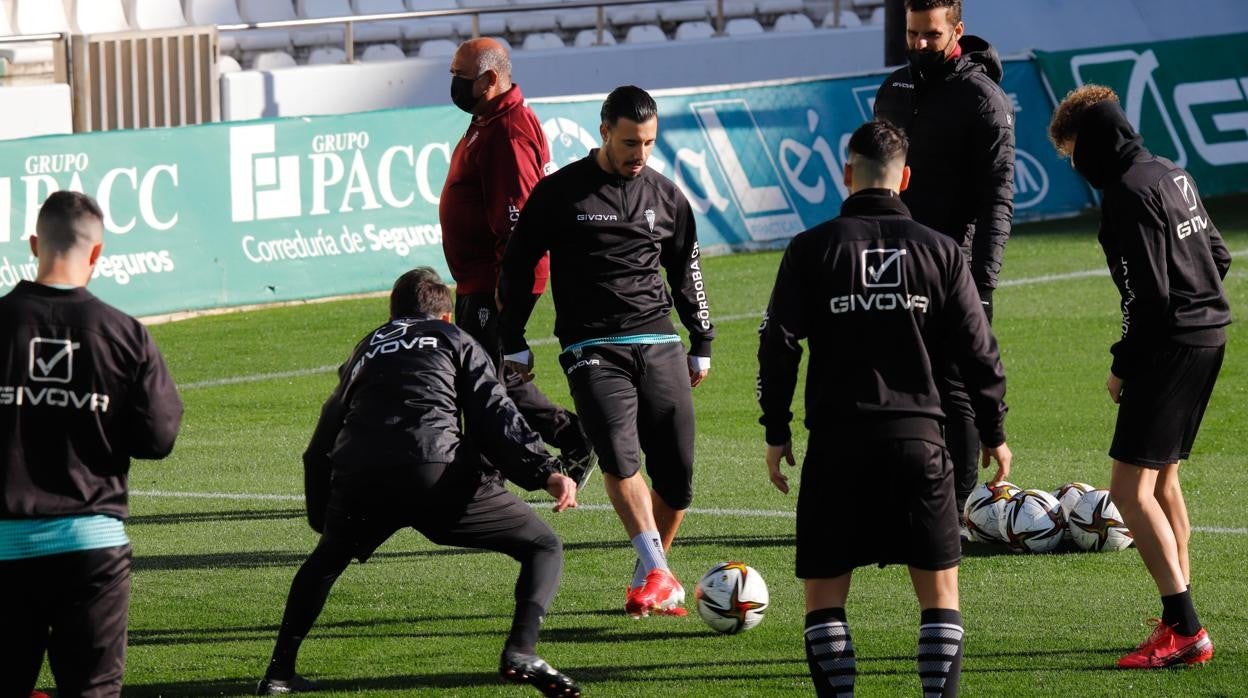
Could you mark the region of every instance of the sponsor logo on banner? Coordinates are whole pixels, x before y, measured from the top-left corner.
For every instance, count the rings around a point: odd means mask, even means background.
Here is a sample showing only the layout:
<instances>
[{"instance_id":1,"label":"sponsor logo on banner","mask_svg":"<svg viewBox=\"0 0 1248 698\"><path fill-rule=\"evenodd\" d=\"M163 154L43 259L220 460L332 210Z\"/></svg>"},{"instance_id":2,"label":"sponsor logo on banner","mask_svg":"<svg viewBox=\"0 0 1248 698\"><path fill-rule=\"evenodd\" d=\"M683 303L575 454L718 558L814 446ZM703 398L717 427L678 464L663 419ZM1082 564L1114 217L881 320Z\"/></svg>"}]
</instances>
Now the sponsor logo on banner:
<instances>
[{"instance_id":1,"label":"sponsor logo on banner","mask_svg":"<svg viewBox=\"0 0 1248 698\"><path fill-rule=\"evenodd\" d=\"M782 176L746 100L732 99L691 103L690 108L697 119L712 153L729 187L729 191L741 215L747 232L754 241L766 241L790 237L805 229L802 220L783 185Z\"/></svg>"},{"instance_id":2,"label":"sponsor logo on banner","mask_svg":"<svg viewBox=\"0 0 1248 698\"><path fill-rule=\"evenodd\" d=\"M1021 148L1017 148L1015 154L1014 183L1014 204L1016 209L1027 209L1035 206L1043 202L1049 191L1050 183L1048 172L1043 165L1037 158Z\"/></svg>"},{"instance_id":3,"label":"sponsor logo on banner","mask_svg":"<svg viewBox=\"0 0 1248 698\"><path fill-rule=\"evenodd\" d=\"M1174 160L1181 167L1186 165L1188 156L1153 73L1161 65L1152 49L1139 52L1132 50L1117 50L1074 56L1069 64L1077 87L1090 83L1111 86L1118 94L1129 120L1141 131L1149 131L1153 122L1159 122L1170 139L1168 143L1158 142L1156 138L1150 139L1149 148L1154 152Z\"/></svg>"}]
</instances>

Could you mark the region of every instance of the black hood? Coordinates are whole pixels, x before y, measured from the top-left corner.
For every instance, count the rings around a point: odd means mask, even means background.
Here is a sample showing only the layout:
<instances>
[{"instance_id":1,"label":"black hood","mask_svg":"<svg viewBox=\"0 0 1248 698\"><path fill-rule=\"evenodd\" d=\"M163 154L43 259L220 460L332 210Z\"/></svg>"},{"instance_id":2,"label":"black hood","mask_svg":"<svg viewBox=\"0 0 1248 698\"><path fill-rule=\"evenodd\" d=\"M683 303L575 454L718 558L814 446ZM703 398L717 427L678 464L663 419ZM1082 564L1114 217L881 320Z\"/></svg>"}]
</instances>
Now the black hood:
<instances>
[{"instance_id":1,"label":"black hood","mask_svg":"<svg viewBox=\"0 0 1248 698\"><path fill-rule=\"evenodd\" d=\"M986 73L995 83L1000 84L1003 74L1003 67L1002 62L995 48L981 37L970 35L964 35L959 42L963 53L957 61L959 71L971 65L981 65Z\"/></svg>"},{"instance_id":2,"label":"black hood","mask_svg":"<svg viewBox=\"0 0 1248 698\"><path fill-rule=\"evenodd\" d=\"M1073 166L1094 188L1103 189L1120 179L1138 155L1145 152L1142 139L1118 104L1112 101L1102 101L1088 108L1083 117L1076 139L1073 155Z\"/></svg>"}]
</instances>

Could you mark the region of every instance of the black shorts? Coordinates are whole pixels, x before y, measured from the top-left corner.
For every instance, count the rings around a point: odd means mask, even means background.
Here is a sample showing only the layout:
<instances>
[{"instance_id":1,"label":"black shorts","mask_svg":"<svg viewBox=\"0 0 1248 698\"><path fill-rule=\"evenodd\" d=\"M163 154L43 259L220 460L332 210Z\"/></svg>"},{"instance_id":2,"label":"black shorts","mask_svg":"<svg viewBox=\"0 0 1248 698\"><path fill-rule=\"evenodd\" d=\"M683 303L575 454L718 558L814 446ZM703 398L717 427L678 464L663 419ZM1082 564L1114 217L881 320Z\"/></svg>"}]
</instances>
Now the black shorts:
<instances>
[{"instance_id":1,"label":"black shorts","mask_svg":"<svg viewBox=\"0 0 1248 698\"><path fill-rule=\"evenodd\" d=\"M656 492L668 506L678 510L687 509L692 500L692 471L694 452L695 424L687 360L681 342L661 344L598 345L586 347L578 352L563 352L560 358L582 426L598 454L603 472L621 478L631 477L639 472L644 454L646 471Z\"/></svg>"},{"instance_id":2,"label":"black shorts","mask_svg":"<svg viewBox=\"0 0 1248 698\"><path fill-rule=\"evenodd\" d=\"M509 491L497 479L486 477L463 465L427 464L422 467L442 471L447 475L380 481L359 481L346 486L335 485L328 508L324 536L346 543L354 557L364 563L392 534L410 526L438 545L496 550L515 557L535 540L557 536L535 513L532 508ZM437 482L432 488L421 487L422 482Z\"/></svg>"},{"instance_id":3,"label":"black shorts","mask_svg":"<svg viewBox=\"0 0 1248 698\"><path fill-rule=\"evenodd\" d=\"M0 561L0 696L28 697L36 684L46 651L59 696L114 697L120 694L125 664L132 553L130 545L125 545L25 559Z\"/></svg>"},{"instance_id":4,"label":"black shorts","mask_svg":"<svg viewBox=\"0 0 1248 698\"><path fill-rule=\"evenodd\" d=\"M800 579L836 578L858 567L874 564L904 564L923 570L944 570L960 564L960 542L954 492L953 465L944 447L927 441L908 439L861 441L848 436L838 439L828 437L812 438L803 466L797 507L796 574Z\"/></svg>"},{"instance_id":5,"label":"black shorts","mask_svg":"<svg viewBox=\"0 0 1248 698\"><path fill-rule=\"evenodd\" d=\"M1117 421L1109 455L1117 461L1151 469L1159 469L1189 457L1195 439L1223 361L1225 347L1202 347L1170 344L1152 355L1140 375L1124 382L1118 407Z\"/></svg>"}]
</instances>

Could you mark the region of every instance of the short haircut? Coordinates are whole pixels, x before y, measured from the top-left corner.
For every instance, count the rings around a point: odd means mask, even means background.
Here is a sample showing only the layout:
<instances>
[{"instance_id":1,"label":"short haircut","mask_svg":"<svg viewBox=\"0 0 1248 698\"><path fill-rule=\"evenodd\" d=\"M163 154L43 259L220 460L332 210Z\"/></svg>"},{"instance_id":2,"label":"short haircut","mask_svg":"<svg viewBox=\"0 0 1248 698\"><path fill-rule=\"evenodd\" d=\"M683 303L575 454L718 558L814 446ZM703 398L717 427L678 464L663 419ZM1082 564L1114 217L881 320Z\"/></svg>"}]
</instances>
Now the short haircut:
<instances>
[{"instance_id":1,"label":"short haircut","mask_svg":"<svg viewBox=\"0 0 1248 698\"><path fill-rule=\"evenodd\" d=\"M948 18L951 24L956 24L962 20L962 0L905 0L905 7L907 11L918 12L924 12L932 10L944 8L948 9Z\"/></svg>"},{"instance_id":2,"label":"short haircut","mask_svg":"<svg viewBox=\"0 0 1248 698\"><path fill-rule=\"evenodd\" d=\"M419 267L406 272L396 280L390 298L390 314L392 319L403 317L425 317L436 318L452 311L451 291L431 267Z\"/></svg>"},{"instance_id":3,"label":"short haircut","mask_svg":"<svg viewBox=\"0 0 1248 698\"><path fill-rule=\"evenodd\" d=\"M64 253L80 247L87 248L100 241L96 226L83 225L92 221L102 224L103 214L97 203L89 195L70 191L57 191L50 195L40 209L36 223L36 230L40 251L55 255Z\"/></svg>"},{"instance_id":4,"label":"short haircut","mask_svg":"<svg viewBox=\"0 0 1248 698\"><path fill-rule=\"evenodd\" d=\"M512 65L506 49L501 47L489 47L480 51L477 58L478 77L491 69L501 78L510 79L512 72Z\"/></svg>"},{"instance_id":5,"label":"short haircut","mask_svg":"<svg viewBox=\"0 0 1248 698\"><path fill-rule=\"evenodd\" d=\"M881 172L899 161L904 165L909 146L909 140L903 131L889 122L882 120L871 120L854 130L847 147L852 161L856 157L873 165Z\"/></svg>"},{"instance_id":6,"label":"short haircut","mask_svg":"<svg viewBox=\"0 0 1248 698\"><path fill-rule=\"evenodd\" d=\"M601 122L614 127L621 117L637 123L644 123L657 116L657 105L651 95L641 88L631 85L619 86L611 92L603 103L600 113Z\"/></svg>"},{"instance_id":7,"label":"short haircut","mask_svg":"<svg viewBox=\"0 0 1248 698\"><path fill-rule=\"evenodd\" d=\"M1085 117L1092 106L1108 101L1119 104L1119 97L1111 88L1094 84L1086 84L1069 92L1055 110L1049 128L1049 137L1060 154L1068 157L1071 153L1065 149L1077 136L1083 125Z\"/></svg>"}]
</instances>

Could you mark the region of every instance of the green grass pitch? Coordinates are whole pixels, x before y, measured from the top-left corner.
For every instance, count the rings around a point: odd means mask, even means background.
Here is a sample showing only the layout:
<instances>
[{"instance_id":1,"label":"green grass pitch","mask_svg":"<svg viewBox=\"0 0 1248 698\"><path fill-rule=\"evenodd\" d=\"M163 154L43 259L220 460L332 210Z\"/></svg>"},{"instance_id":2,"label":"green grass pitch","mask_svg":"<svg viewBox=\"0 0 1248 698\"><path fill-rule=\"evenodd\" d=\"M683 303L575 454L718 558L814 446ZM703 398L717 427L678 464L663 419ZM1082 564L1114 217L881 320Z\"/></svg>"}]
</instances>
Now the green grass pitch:
<instances>
[{"instance_id":1,"label":"green grass pitch","mask_svg":"<svg viewBox=\"0 0 1248 698\"><path fill-rule=\"evenodd\" d=\"M162 463L136 462L131 474L134 574L125 696L244 695L253 689L267 662L290 579L316 540L302 518L300 454L335 376L322 368L342 361L358 337L385 319L385 299L365 299L201 318L152 328L187 401L184 426L173 456ZM632 620L621 611L633 556L596 476L580 499L584 509L546 517L566 543L563 583L543 631L540 652L583 684L588 696L775 696L811 694L803 652L801 586L793 576L793 496L780 495L767 481L754 387L757 318L766 304L779 256L773 252L708 259L712 311L720 318L712 372L696 393L698 428L695 503L670 558L689 591L703 572L723 559L743 559L766 576L773 601L762 626L739 636L716 636L697 617ZM1248 610L1244 593L1248 481L1248 360L1248 259L1239 255L1226 282L1238 323L1231 326L1228 358L1184 479L1193 521L1193 596L1218 650L1206 668L1145 673L1112 670L1118 656L1145 636L1144 620L1161 610L1136 552L1016 556L976 546L961 567L962 601L967 630L963 690L966 695L1227 696L1248 692ZM1104 391L1110 345L1120 328L1116 294L1103 269L1093 217L1019 227L1007 251L995 323L1009 379L1007 432L1016 457L1012 481L1048 490L1072 479L1107 486L1114 410ZM500 685L494 672L509 616L516 564L501 555L435 547L410 530L391 539L369 563L348 568L302 651L299 670L336 694L494 696L537 695L531 688ZM848 608L859 659L858 692L864 696L916 695L917 607L902 567L858 571ZM1248 253L1248 197L1216 201L1211 210L1233 253ZM550 343L538 347L538 381L553 398L571 404ZM545 298L530 324L530 338L550 336L553 311ZM863 492L880 501L880 517L888 516L888 492ZM266 380L229 381L275 373ZM800 458L806 435L795 438Z\"/></svg>"}]
</instances>

